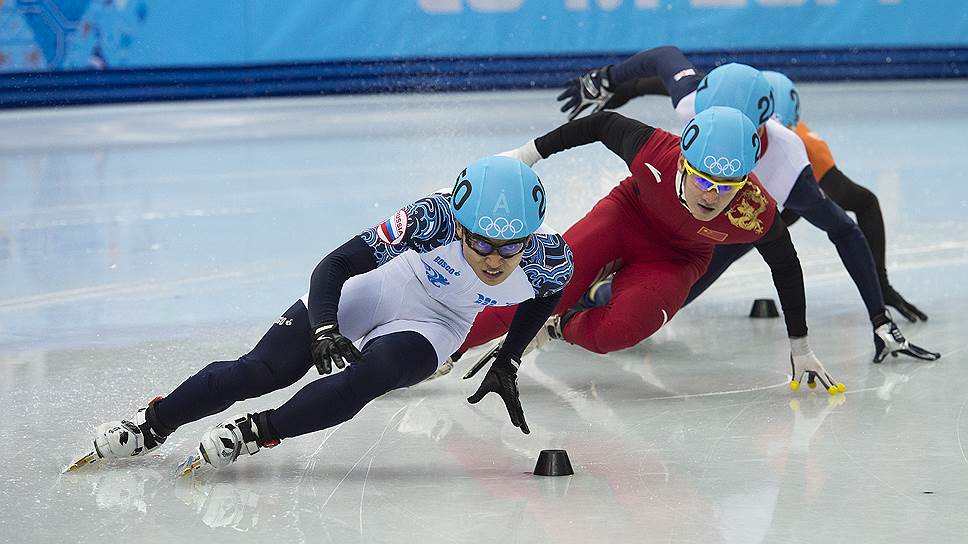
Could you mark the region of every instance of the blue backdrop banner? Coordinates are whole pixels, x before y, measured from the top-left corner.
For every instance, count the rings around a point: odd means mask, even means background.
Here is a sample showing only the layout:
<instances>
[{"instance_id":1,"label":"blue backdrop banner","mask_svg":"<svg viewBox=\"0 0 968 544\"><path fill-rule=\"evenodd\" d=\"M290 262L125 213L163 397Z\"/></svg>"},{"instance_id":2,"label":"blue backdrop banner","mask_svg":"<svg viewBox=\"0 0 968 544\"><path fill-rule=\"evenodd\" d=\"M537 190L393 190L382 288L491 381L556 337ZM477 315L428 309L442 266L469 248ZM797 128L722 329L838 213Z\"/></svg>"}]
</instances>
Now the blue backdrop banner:
<instances>
[{"instance_id":1,"label":"blue backdrop banner","mask_svg":"<svg viewBox=\"0 0 968 544\"><path fill-rule=\"evenodd\" d=\"M703 70L731 60L785 72L796 80L951 77L968 76L968 7L963 0L284 0L0 0L0 108L109 102L352 93L473 90L556 87L585 70L622 59L638 51L661 45L677 45Z\"/></svg>"},{"instance_id":2,"label":"blue backdrop banner","mask_svg":"<svg viewBox=\"0 0 968 544\"><path fill-rule=\"evenodd\" d=\"M962 0L342 0L204 0L0 0L0 71L211 66L315 62L357 59L396 59L425 57L552 56L633 51L672 43L687 51L729 50L968 47L968 5Z\"/></svg>"}]
</instances>

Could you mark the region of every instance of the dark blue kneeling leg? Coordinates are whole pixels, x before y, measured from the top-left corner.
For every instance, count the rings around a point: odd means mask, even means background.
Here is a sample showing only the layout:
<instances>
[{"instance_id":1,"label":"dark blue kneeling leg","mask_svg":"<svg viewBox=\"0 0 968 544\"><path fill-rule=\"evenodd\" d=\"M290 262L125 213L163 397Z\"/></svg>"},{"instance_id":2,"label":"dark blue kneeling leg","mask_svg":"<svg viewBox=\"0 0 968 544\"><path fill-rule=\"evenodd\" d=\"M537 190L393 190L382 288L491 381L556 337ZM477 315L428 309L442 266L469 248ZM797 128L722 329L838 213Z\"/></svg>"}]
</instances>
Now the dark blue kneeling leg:
<instances>
[{"instance_id":1,"label":"dark blue kneeling leg","mask_svg":"<svg viewBox=\"0 0 968 544\"><path fill-rule=\"evenodd\" d=\"M161 422L172 431L179 426L225 410L237 401L260 396L272 391L291 385L300 379L312 366L310 349L311 337L307 309L301 301L296 301L267 332L253 350L235 361L213 362L185 381L170 394L156 404L156 413Z\"/></svg>"},{"instance_id":2,"label":"dark blue kneeling leg","mask_svg":"<svg viewBox=\"0 0 968 544\"><path fill-rule=\"evenodd\" d=\"M370 401L392 390L413 385L430 376L437 367L438 357L434 347L424 336L412 331L403 331L376 338L367 343L362 350L363 360L349 366L341 372L321 378L305 386L288 401L271 413L270 420L280 439L293 437L334 426L352 418Z\"/></svg>"}]
</instances>

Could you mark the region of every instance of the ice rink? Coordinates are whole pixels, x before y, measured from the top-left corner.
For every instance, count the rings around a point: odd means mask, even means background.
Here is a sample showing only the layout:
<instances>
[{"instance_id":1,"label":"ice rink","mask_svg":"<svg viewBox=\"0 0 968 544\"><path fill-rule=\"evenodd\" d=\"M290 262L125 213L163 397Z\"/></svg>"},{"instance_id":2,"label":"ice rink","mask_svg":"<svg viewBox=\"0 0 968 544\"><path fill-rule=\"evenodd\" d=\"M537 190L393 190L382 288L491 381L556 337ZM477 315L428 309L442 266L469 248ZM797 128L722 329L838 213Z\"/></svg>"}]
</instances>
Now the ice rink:
<instances>
[{"instance_id":1,"label":"ice rink","mask_svg":"<svg viewBox=\"0 0 968 544\"><path fill-rule=\"evenodd\" d=\"M841 171L879 195L887 229L889 273L896 289L931 317L926 325L895 318L910 340L944 354L935 364L900 358L874 365L871 330L861 300L825 235L802 221L791 229L805 270L811 345L848 393L831 401L825 392L789 391L788 343L782 321L746 318L753 298L776 297L767 268L754 252L737 263L716 285L652 337L631 349L602 357L559 342L525 358L519 382L531 436L514 429L496 395L473 407L465 401L480 379L462 381L472 351L449 376L380 398L342 426L284 442L219 472L201 470L194 478L176 480L173 471L204 429L235 413L276 407L317 374L313 370L297 385L179 429L156 455L61 476L65 464L90 449L95 424L124 417L213 360L231 360L248 351L277 317L308 289L309 273L328 251L422 195L447 185L472 160L518 146L566 121L553 100L558 91L285 99L0 112L0 484L0 542L460 542L933 543L964 542L968 523L968 338L968 187L965 174L968 80L800 85L804 120L829 142ZM627 173L623 162L598 144L553 156L535 166L549 192L548 223L563 232ZM677 127L668 99L649 96L618 111L665 128ZM530 475L540 449L566 448L577 473L560 479Z\"/></svg>"}]
</instances>

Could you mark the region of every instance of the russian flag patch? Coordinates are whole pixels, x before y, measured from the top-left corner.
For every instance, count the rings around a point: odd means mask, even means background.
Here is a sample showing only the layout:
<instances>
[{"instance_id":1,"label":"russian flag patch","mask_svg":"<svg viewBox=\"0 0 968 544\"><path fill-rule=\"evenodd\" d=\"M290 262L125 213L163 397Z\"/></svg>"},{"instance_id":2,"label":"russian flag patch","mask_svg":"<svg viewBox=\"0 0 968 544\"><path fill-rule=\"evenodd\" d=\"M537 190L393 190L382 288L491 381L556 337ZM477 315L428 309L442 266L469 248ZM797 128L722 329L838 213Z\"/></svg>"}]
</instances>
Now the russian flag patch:
<instances>
[{"instance_id":1,"label":"russian flag patch","mask_svg":"<svg viewBox=\"0 0 968 544\"><path fill-rule=\"evenodd\" d=\"M397 245L402 241L408 225L408 218L404 210L401 209L383 223L379 225L376 229L377 234L379 239L385 243L391 245Z\"/></svg>"}]
</instances>

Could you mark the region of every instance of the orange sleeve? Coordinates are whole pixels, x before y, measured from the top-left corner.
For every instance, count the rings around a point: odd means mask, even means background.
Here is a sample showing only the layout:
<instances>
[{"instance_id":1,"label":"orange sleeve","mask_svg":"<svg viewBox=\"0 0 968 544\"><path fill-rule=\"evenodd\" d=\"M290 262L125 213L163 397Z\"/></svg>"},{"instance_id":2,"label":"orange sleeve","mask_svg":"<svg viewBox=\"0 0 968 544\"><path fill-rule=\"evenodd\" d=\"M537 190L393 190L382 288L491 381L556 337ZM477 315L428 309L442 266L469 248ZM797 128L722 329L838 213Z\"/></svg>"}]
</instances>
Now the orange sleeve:
<instances>
[{"instance_id":1,"label":"orange sleeve","mask_svg":"<svg viewBox=\"0 0 968 544\"><path fill-rule=\"evenodd\" d=\"M819 135L814 132L803 122L799 122L795 129L795 131L804 143L816 180L819 181L835 164L830 150L827 144Z\"/></svg>"}]
</instances>

